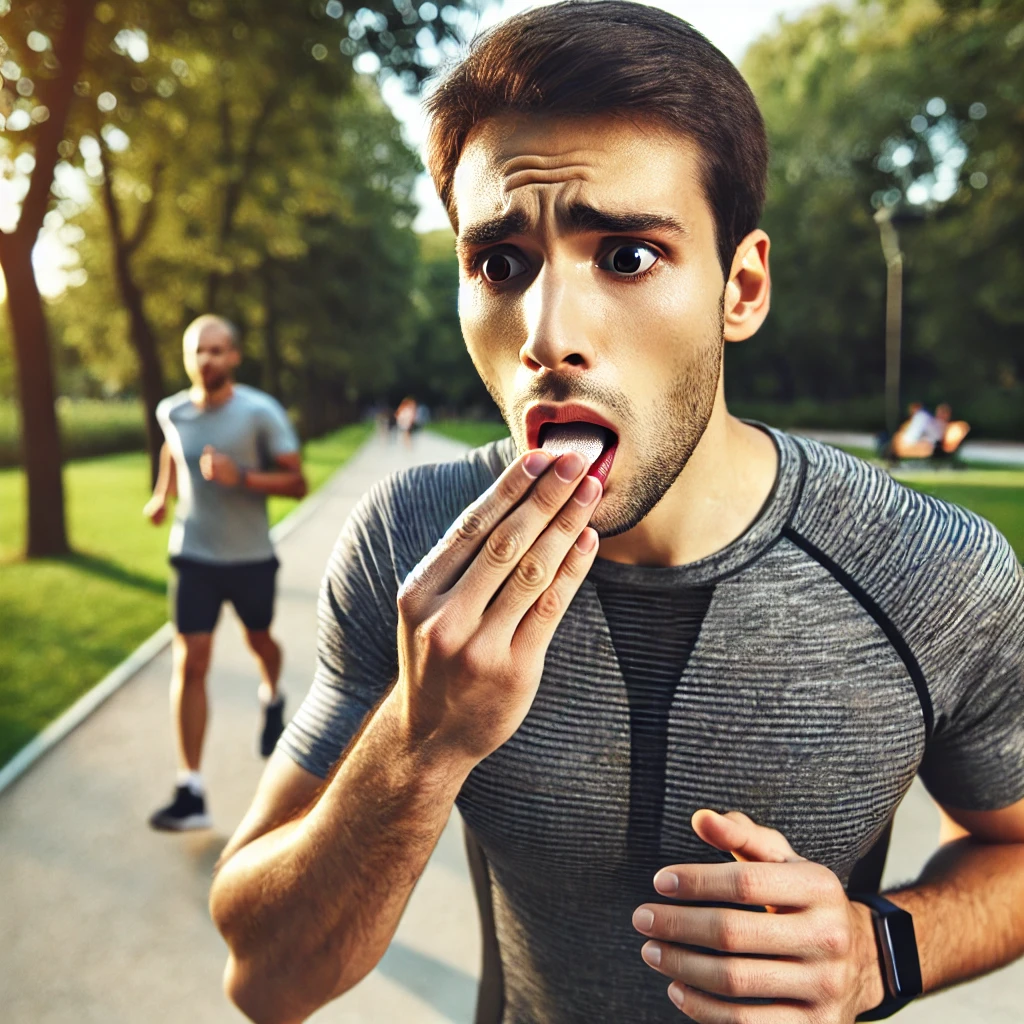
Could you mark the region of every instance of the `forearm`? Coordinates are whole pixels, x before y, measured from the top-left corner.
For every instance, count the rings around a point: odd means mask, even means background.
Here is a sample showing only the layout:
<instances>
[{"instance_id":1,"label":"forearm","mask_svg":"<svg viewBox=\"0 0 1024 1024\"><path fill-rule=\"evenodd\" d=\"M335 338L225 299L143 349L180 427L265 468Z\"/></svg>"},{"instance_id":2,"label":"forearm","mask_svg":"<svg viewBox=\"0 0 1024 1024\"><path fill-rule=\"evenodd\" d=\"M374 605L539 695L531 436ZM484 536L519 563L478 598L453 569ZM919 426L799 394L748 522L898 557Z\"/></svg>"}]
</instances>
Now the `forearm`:
<instances>
[{"instance_id":1,"label":"forearm","mask_svg":"<svg viewBox=\"0 0 1024 1024\"><path fill-rule=\"evenodd\" d=\"M241 849L220 869L211 896L211 911L231 950L225 981L230 996L254 1021L299 1022L326 1002L353 986L376 965L391 939L405 905L445 825L468 768L460 770L414 751L405 741L397 702L389 698L380 706L313 809L303 817L261 837Z\"/></svg>"},{"instance_id":2,"label":"forearm","mask_svg":"<svg viewBox=\"0 0 1024 1024\"><path fill-rule=\"evenodd\" d=\"M307 483L301 471L281 470L261 471L249 470L244 472L243 486L248 490L270 496L281 496L297 498L304 497L307 492Z\"/></svg>"},{"instance_id":3,"label":"forearm","mask_svg":"<svg viewBox=\"0 0 1024 1024\"><path fill-rule=\"evenodd\" d=\"M159 456L157 477L153 490L153 497L163 500L176 495L176 474L174 462L168 445L165 441L161 447Z\"/></svg>"},{"instance_id":4,"label":"forearm","mask_svg":"<svg viewBox=\"0 0 1024 1024\"><path fill-rule=\"evenodd\" d=\"M985 844L966 837L942 846L927 864L919 879L912 886L884 895L913 915L925 992L934 991L978 976L1024 956L1024 843Z\"/></svg>"}]
</instances>

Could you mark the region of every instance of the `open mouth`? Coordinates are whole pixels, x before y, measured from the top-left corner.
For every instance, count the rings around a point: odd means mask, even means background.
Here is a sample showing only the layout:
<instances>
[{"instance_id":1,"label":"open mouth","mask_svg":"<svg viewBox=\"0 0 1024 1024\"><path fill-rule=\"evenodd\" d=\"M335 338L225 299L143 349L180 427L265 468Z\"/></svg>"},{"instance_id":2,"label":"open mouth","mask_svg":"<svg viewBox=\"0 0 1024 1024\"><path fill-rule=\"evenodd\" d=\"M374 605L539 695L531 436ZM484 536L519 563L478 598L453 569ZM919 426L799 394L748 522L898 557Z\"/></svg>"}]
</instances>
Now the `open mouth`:
<instances>
[{"instance_id":1,"label":"open mouth","mask_svg":"<svg viewBox=\"0 0 1024 1024\"><path fill-rule=\"evenodd\" d=\"M546 422L541 425L538 434L538 446L557 457L570 451L577 451L589 466L587 475L596 477L603 487L611 470L618 444L618 436L614 431L594 423L580 420L562 423Z\"/></svg>"}]
</instances>

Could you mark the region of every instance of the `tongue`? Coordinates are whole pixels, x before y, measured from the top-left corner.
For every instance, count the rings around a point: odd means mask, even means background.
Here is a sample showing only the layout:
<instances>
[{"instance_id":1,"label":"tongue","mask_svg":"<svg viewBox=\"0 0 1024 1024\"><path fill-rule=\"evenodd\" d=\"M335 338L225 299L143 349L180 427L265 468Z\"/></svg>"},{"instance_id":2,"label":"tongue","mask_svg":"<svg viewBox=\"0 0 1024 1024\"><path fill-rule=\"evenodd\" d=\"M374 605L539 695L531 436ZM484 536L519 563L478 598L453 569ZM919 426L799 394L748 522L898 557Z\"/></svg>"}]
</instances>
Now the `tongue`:
<instances>
[{"instance_id":1,"label":"tongue","mask_svg":"<svg viewBox=\"0 0 1024 1024\"><path fill-rule=\"evenodd\" d=\"M564 424L551 424L546 429L542 448L556 456L575 451L581 455L588 466L597 461L604 448L606 437L605 429L596 425L583 422L575 422Z\"/></svg>"}]
</instances>

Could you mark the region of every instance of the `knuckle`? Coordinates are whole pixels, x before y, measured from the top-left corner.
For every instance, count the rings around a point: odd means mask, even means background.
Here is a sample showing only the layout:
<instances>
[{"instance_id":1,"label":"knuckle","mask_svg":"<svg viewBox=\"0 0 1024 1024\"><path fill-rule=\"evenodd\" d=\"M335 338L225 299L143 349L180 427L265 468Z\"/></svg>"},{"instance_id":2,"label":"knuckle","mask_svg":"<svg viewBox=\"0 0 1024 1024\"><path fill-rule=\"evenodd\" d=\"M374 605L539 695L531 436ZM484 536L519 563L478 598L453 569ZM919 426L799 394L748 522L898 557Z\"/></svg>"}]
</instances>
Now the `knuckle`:
<instances>
[{"instance_id":1,"label":"knuckle","mask_svg":"<svg viewBox=\"0 0 1024 1024\"><path fill-rule=\"evenodd\" d=\"M547 621L557 618L562 610L562 603L557 593L550 589L540 595L535 603L534 608L535 612L540 619Z\"/></svg>"},{"instance_id":2,"label":"knuckle","mask_svg":"<svg viewBox=\"0 0 1024 1024\"><path fill-rule=\"evenodd\" d=\"M734 877L733 888L737 902L744 904L752 904L756 902L756 885L755 880L749 871L739 870Z\"/></svg>"},{"instance_id":3,"label":"knuckle","mask_svg":"<svg viewBox=\"0 0 1024 1024\"><path fill-rule=\"evenodd\" d=\"M725 963L720 968L720 984L723 994L731 996L739 996L744 994L747 988L747 969L732 963Z\"/></svg>"},{"instance_id":4,"label":"knuckle","mask_svg":"<svg viewBox=\"0 0 1024 1024\"><path fill-rule=\"evenodd\" d=\"M465 541L473 541L477 539L484 530L484 518L476 511L471 510L465 513L459 523L456 533L457 539Z\"/></svg>"},{"instance_id":5,"label":"knuckle","mask_svg":"<svg viewBox=\"0 0 1024 1024\"><path fill-rule=\"evenodd\" d=\"M731 917L724 917L718 926L716 940L719 948L725 951L741 951L744 944L744 938L745 928L738 919Z\"/></svg>"},{"instance_id":6,"label":"knuckle","mask_svg":"<svg viewBox=\"0 0 1024 1024\"><path fill-rule=\"evenodd\" d=\"M484 549L490 561L497 566L505 566L514 559L520 547L520 542L516 533L510 530L496 530L488 537Z\"/></svg>"},{"instance_id":7,"label":"knuckle","mask_svg":"<svg viewBox=\"0 0 1024 1024\"><path fill-rule=\"evenodd\" d=\"M511 474L505 474L498 482L495 489L496 496L504 503L509 504L516 502L519 498L522 490L522 484L519 478Z\"/></svg>"},{"instance_id":8,"label":"knuckle","mask_svg":"<svg viewBox=\"0 0 1024 1024\"><path fill-rule=\"evenodd\" d=\"M831 1002L839 998L842 994L844 986L842 979L837 971L831 970L826 970L819 973L817 988L823 1000Z\"/></svg>"},{"instance_id":9,"label":"knuckle","mask_svg":"<svg viewBox=\"0 0 1024 1024\"><path fill-rule=\"evenodd\" d=\"M824 929L819 936L817 944L822 953L829 959L838 959L844 957L850 950L850 937L844 929L836 927L830 927Z\"/></svg>"},{"instance_id":10,"label":"knuckle","mask_svg":"<svg viewBox=\"0 0 1024 1024\"><path fill-rule=\"evenodd\" d=\"M573 517L570 513L564 513L557 516L554 521L554 525L559 533L565 536L575 538L580 532L580 527Z\"/></svg>"},{"instance_id":11,"label":"knuckle","mask_svg":"<svg viewBox=\"0 0 1024 1024\"><path fill-rule=\"evenodd\" d=\"M535 589L543 582L545 575L545 568L542 562L535 557L527 556L520 561L516 569L516 580L527 589Z\"/></svg>"},{"instance_id":12,"label":"knuckle","mask_svg":"<svg viewBox=\"0 0 1024 1024\"><path fill-rule=\"evenodd\" d=\"M539 487L534 490L532 499L535 505L549 518L553 516L562 506L563 502L563 497L556 493L549 487Z\"/></svg>"}]
</instances>

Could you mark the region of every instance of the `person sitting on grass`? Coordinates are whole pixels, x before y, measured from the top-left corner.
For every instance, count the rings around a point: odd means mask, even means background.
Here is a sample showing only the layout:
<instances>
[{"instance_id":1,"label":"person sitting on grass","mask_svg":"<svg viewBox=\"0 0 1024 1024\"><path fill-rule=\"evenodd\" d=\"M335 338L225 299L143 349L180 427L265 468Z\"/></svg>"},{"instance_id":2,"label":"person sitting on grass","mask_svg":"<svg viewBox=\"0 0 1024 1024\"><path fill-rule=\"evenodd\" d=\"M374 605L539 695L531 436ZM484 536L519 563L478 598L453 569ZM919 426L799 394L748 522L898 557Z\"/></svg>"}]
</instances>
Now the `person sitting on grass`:
<instances>
[{"instance_id":1,"label":"person sitting on grass","mask_svg":"<svg viewBox=\"0 0 1024 1024\"><path fill-rule=\"evenodd\" d=\"M971 429L965 421L951 421L952 412L949 403L943 403L937 407L934 415L920 405L912 406L912 415L901 427L892 440L892 453L896 458L907 459L952 458Z\"/></svg>"}]
</instances>

